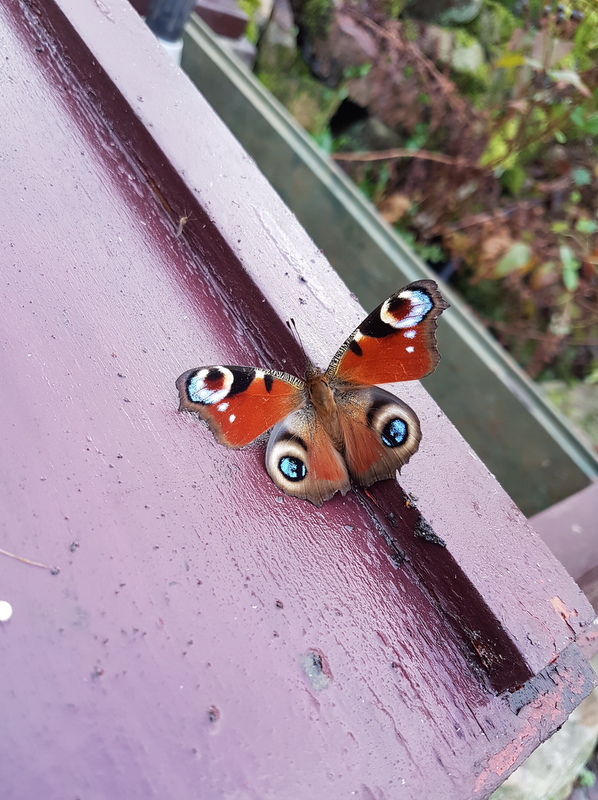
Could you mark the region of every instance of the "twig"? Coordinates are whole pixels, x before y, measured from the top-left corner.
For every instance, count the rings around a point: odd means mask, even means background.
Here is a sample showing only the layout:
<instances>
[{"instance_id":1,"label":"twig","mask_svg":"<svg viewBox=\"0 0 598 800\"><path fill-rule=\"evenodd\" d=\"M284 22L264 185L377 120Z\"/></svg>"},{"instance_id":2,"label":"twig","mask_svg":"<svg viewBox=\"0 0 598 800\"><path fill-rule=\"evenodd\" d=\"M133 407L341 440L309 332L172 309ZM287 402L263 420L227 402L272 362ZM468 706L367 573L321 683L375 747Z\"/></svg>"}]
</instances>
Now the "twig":
<instances>
[{"instance_id":1,"label":"twig","mask_svg":"<svg viewBox=\"0 0 598 800\"><path fill-rule=\"evenodd\" d=\"M436 162L454 166L465 166L477 169L482 169L480 166L461 157L452 157L437 153L425 150L411 150L403 148L393 148L388 150L374 151L348 152L338 152L331 155L334 160L345 161L355 161L364 162L382 160L387 160L397 158L414 158Z\"/></svg>"},{"instance_id":2,"label":"twig","mask_svg":"<svg viewBox=\"0 0 598 800\"><path fill-rule=\"evenodd\" d=\"M490 328L494 328L503 333L519 338L548 342L562 342L568 339L568 338L574 330L581 330L583 326L577 326L573 327L571 332L562 336L552 333L545 333L535 332L512 323L507 323L491 319L485 316L479 314L477 315L486 326ZM598 345L598 341L587 340L583 342L567 341L567 346L586 346L593 347Z\"/></svg>"},{"instance_id":3,"label":"twig","mask_svg":"<svg viewBox=\"0 0 598 800\"><path fill-rule=\"evenodd\" d=\"M61 571L58 567L54 567L41 562L37 562L15 554L0 548L0 554L1 554L14 559L22 562L26 564L50 570L53 574L57 574Z\"/></svg>"}]
</instances>

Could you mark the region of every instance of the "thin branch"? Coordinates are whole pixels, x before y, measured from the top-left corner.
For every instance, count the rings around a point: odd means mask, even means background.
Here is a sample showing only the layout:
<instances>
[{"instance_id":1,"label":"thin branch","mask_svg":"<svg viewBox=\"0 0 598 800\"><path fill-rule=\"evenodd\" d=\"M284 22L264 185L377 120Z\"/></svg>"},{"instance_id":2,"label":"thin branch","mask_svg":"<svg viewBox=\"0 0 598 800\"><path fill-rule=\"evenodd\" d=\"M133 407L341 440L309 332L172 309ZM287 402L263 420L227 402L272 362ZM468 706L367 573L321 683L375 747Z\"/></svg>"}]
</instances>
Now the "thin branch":
<instances>
[{"instance_id":1,"label":"thin branch","mask_svg":"<svg viewBox=\"0 0 598 800\"><path fill-rule=\"evenodd\" d=\"M0 554L1 554L14 559L22 562L26 564L50 570L53 574L57 574L61 570L57 567L54 567L41 562L37 562L15 554L0 548Z\"/></svg>"},{"instance_id":2,"label":"thin branch","mask_svg":"<svg viewBox=\"0 0 598 800\"><path fill-rule=\"evenodd\" d=\"M431 59L425 56L415 44L407 39L400 38L355 8L346 7L346 11L360 21L363 26L368 28L374 33L390 42L396 47L409 55L416 62L420 65L432 80L436 81L440 88L444 91L446 99L455 111L462 113L472 110L464 100L457 94L456 85L438 70Z\"/></svg>"},{"instance_id":3,"label":"thin branch","mask_svg":"<svg viewBox=\"0 0 598 800\"><path fill-rule=\"evenodd\" d=\"M517 338L528 339L552 343L561 343L565 341L568 346L588 346L593 347L598 345L598 340L594 341L590 340L582 342L567 341L573 331L578 330L586 326L573 326L571 332L562 336L552 333L542 333L518 326L514 323L509 323L493 320L477 313L478 318L489 328L494 328L502 333L513 336Z\"/></svg>"},{"instance_id":4,"label":"thin branch","mask_svg":"<svg viewBox=\"0 0 598 800\"><path fill-rule=\"evenodd\" d=\"M413 158L437 162L453 166L465 166L476 169L483 169L480 166L461 157L452 157L437 153L425 150L411 150L403 148L393 148L388 150L372 151L350 152L339 152L332 154L332 159L340 161L361 162L365 162L394 159L399 158Z\"/></svg>"}]
</instances>

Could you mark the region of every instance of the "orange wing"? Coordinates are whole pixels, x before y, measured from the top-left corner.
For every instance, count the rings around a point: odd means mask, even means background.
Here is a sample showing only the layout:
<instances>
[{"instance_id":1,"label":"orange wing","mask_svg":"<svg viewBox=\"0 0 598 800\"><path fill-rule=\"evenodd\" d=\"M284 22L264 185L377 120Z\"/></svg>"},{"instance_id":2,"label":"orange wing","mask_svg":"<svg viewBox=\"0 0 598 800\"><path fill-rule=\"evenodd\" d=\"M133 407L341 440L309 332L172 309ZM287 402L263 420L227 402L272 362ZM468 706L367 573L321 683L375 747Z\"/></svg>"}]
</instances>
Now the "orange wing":
<instances>
[{"instance_id":1,"label":"orange wing","mask_svg":"<svg viewBox=\"0 0 598 800\"><path fill-rule=\"evenodd\" d=\"M345 342L334 357L327 371L328 378L340 382L368 385L420 379L434 370L440 359L436 341L437 318L449 305L442 297L435 282L430 280L422 280L410 284L390 297L369 315Z\"/></svg>"},{"instance_id":2,"label":"orange wing","mask_svg":"<svg viewBox=\"0 0 598 800\"><path fill-rule=\"evenodd\" d=\"M207 366L192 369L180 375L176 382L180 398L180 410L189 410L205 420L218 442L232 448L240 448L250 443L290 413L303 405L305 401L305 385L303 381L284 373L248 367L230 366Z\"/></svg>"}]
</instances>

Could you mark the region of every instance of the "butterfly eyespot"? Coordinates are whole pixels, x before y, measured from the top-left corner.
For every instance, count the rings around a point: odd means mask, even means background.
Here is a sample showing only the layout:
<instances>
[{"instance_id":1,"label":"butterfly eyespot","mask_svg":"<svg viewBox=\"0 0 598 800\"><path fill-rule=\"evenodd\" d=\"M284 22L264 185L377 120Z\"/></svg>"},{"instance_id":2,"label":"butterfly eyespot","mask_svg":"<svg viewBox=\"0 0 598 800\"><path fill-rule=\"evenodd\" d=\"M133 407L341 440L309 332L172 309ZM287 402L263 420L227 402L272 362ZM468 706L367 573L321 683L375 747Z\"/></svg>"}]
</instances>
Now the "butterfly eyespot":
<instances>
[{"instance_id":1,"label":"butterfly eyespot","mask_svg":"<svg viewBox=\"0 0 598 800\"><path fill-rule=\"evenodd\" d=\"M220 406L225 405L221 402L231 393L234 377L230 370L222 367L210 367L200 369L190 374L187 383L187 389L189 397L192 402L207 405L220 404Z\"/></svg>"},{"instance_id":2,"label":"butterfly eyespot","mask_svg":"<svg viewBox=\"0 0 598 800\"><path fill-rule=\"evenodd\" d=\"M291 456L283 456L279 462L278 467L283 476L288 480L294 482L302 481L307 476L307 470L303 461L298 458Z\"/></svg>"},{"instance_id":3,"label":"butterfly eyespot","mask_svg":"<svg viewBox=\"0 0 598 800\"><path fill-rule=\"evenodd\" d=\"M398 418L393 418L386 423L381 433L381 438L384 445L390 448L397 447L404 443L407 438L408 429L406 423L402 420Z\"/></svg>"},{"instance_id":4,"label":"butterfly eyespot","mask_svg":"<svg viewBox=\"0 0 598 800\"><path fill-rule=\"evenodd\" d=\"M417 324L421 323L434 306L433 300L428 293L421 290L415 290L405 289L385 302L382 306L380 312L380 319L385 323L395 329L411 328Z\"/></svg>"}]
</instances>

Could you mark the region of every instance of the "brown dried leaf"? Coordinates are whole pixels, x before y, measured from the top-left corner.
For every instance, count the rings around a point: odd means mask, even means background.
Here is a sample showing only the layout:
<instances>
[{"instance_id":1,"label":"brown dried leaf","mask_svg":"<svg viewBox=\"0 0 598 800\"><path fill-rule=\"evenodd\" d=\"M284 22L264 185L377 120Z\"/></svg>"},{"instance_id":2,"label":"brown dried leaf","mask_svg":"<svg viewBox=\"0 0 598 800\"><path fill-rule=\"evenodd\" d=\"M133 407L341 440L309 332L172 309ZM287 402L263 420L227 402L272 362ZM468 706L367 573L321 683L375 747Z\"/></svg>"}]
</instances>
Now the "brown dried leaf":
<instances>
[{"instance_id":1,"label":"brown dried leaf","mask_svg":"<svg viewBox=\"0 0 598 800\"><path fill-rule=\"evenodd\" d=\"M411 200L406 195L396 192L382 199L378 206L379 214L390 224L394 224L399 220L411 209L412 205Z\"/></svg>"}]
</instances>

